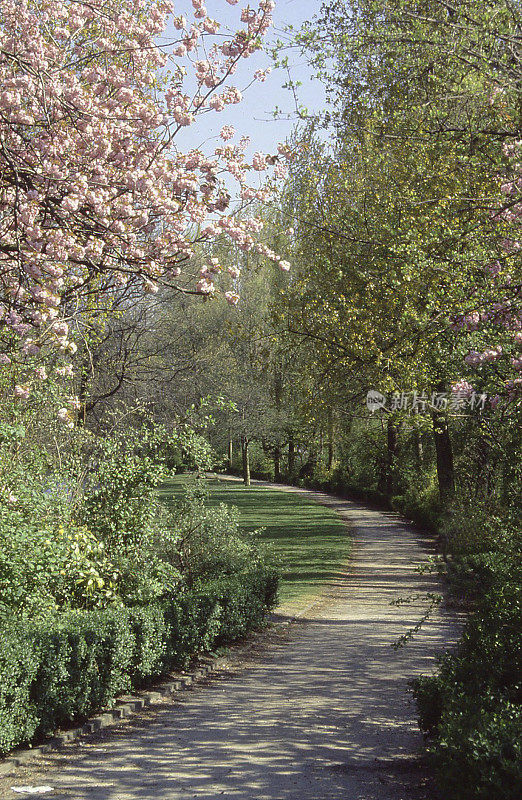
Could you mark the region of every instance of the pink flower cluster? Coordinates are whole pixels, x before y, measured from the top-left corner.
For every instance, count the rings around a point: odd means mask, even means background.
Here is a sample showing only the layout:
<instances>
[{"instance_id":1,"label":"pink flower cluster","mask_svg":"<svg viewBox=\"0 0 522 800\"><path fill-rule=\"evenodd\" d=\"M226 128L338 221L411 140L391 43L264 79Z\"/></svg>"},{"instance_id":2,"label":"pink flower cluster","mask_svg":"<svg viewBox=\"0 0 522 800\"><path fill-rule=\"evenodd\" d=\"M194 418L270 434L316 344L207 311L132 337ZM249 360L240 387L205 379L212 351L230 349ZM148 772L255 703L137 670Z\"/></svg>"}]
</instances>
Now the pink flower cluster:
<instances>
[{"instance_id":1,"label":"pink flower cluster","mask_svg":"<svg viewBox=\"0 0 522 800\"><path fill-rule=\"evenodd\" d=\"M473 350L466 355L464 359L465 363L472 366L480 366L484 364L497 362L502 356L503 353L501 345L495 348L489 348L482 352L480 352Z\"/></svg>"},{"instance_id":2,"label":"pink flower cluster","mask_svg":"<svg viewBox=\"0 0 522 800\"><path fill-rule=\"evenodd\" d=\"M474 390L472 386L468 381L464 380L460 380L451 386L451 390L453 394L462 397L469 397L473 394Z\"/></svg>"},{"instance_id":3,"label":"pink flower cluster","mask_svg":"<svg viewBox=\"0 0 522 800\"><path fill-rule=\"evenodd\" d=\"M240 298L239 295L231 291L226 291L228 292L225 292L224 296L228 303L233 306L237 304L238 303Z\"/></svg>"},{"instance_id":4,"label":"pink flower cluster","mask_svg":"<svg viewBox=\"0 0 522 800\"><path fill-rule=\"evenodd\" d=\"M225 125L221 130L220 133L221 138L225 141L232 139L235 135L236 132L234 127L229 125Z\"/></svg>"}]
</instances>

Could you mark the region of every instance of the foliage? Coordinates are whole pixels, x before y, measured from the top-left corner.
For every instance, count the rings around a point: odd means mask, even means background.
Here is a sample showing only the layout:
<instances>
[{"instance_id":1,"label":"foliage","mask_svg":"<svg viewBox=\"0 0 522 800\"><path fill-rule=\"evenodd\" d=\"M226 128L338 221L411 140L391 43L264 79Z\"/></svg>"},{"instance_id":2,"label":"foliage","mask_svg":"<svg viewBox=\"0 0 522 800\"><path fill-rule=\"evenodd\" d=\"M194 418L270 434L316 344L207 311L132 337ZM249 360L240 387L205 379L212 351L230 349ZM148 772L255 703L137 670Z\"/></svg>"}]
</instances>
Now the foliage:
<instances>
[{"instance_id":1,"label":"foliage","mask_svg":"<svg viewBox=\"0 0 522 800\"><path fill-rule=\"evenodd\" d=\"M278 577L273 570L256 565L240 576L236 575L202 584L192 591L185 591L164 599L163 604L98 611L77 611L48 618L42 623L14 620L0 626L0 751L4 753L17 745L52 732L60 725L78 721L95 711L110 705L117 695L135 688L175 667L184 666L192 656L217 644L230 642L261 623L267 610L274 604Z\"/></svg>"},{"instance_id":2,"label":"foliage","mask_svg":"<svg viewBox=\"0 0 522 800\"><path fill-rule=\"evenodd\" d=\"M40 420L40 439L29 433L32 420L28 409L21 413L11 399L4 411L13 408L13 422L4 422L0 428L0 470L6 485L0 499L0 584L2 588L2 613L34 618L69 609L103 608L110 605L145 605L171 593L187 576L180 575L181 531L187 529L190 512L186 506L173 521L157 497L157 487L168 472L165 462L176 448L184 465L205 469L213 463L213 451L203 433L212 421L207 402L187 411L169 432L141 413L134 420L127 413L125 423L99 435L81 428L65 432L50 415L47 430ZM220 515L210 511L204 524L205 536L210 542L213 526L222 551L212 573L216 575L218 560L225 575L241 569L232 552L243 544L234 540L234 527L225 510ZM247 556L255 561L253 542ZM201 504L202 517L207 513Z\"/></svg>"},{"instance_id":3,"label":"foliage","mask_svg":"<svg viewBox=\"0 0 522 800\"><path fill-rule=\"evenodd\" d=\"M179 580L179 572L156 554L156 542L171 535L167 529L165 513L154 492L163 475L160 441L164 432L151 430L144 426L139 434L129 431L97 440L91 456L91 467L87 475L80 515L82 522L97 532L104 542L108 552L121 572L126 604L145 604L173 589Z\"/></svg>"},{"instance_id":4,"label":"foliage","mask_svg":"<svg viewBox=\"0 0 522 800\"><path fill-rule=\"evenodd\" d=\"M259 442L253 441L249 448L250 473L253 478L260 480L274 480L275 475L273 459L263 448ZM234 453L231 469L228 471L237 474L242 474L242 465L240 453Z\"/></svg>"},{"instance_id":5,"label":"foliage","mask_svg":"<svg viewBox=\"0 0 522 800\"><path fill-rule=\"evenodd\" d=\"M495 514L493 504L490 499L481 502L478 498L470 498L459 494L453 503L451 511L440 528L447 550L455 557L489 553L511 553L517 546L517 539L520 535L514 526L510 525L506 515Z\"/></svg>"},{"instance_id":6,"label":"foliage","mask_svg":"<svg viewBox=\"0 0 522 800\"><path fill-rule=\"evenodd\" d=\"M175 503L172 509L172 527L177 533L176 551L171 555L185 582L191 587L200 580L214 579L232 574L240 574L263 562L263 557L256 532L245 533L239 527L237 510L222 503L215 507L207 506L202 492L196 488L182 500Z\"/></svg>"},{"instance_id":7,"label":"foliage","mask_svg":"<svg viewBox=\"0 0 522 800\"><path fill-rule=\"evenodd\" d=\"M107 555L102 541L86 528L72 524L64 526L56 516L37 517L34 506L28 518L19 510L0 508L0 566L1 616L8 615L13 612L30 618L44 616L66 608L92 608L123 603L119 595L121 574L114 561Z\"/></svg>"},{"instance_id":8,"label":"foliage","mask_svg":"<svg viewBox=\"0 0 522 800\"><path fill-rule=\"evenodd\" d=\"M115 696L187 662L197 653L238 637L260 623L275 601L277 574L264 560L252 538L239 534L234 515L225 508L206 510L202 498L185 503L172 518L158 498L157 487L168 473L164 461L176 447L184 463L203 468L211 463L212 451L202 433L210 422L205 403L184 415L170 432L141 413L137 418L126 413L126 426L106 424L102 435L80 428L62 429L50 414L35 425L28 407L21 413L12 400L5 404L0 431L0 472L3 482L0 498L0 638L0 748L3 753L18 744L49 733L59 725L77 721L112 702ZM199 535L185 538L195 520ZM190 548L190 571L185 569Z\"/></svg>"},{"instance_id":9,"label":"foliage","mask_svg":"<svg viewBox=\"0 0 522 800\"><path fill-rule=\"evenodd\" d=\"M522 601L520 564L516 563L510 570L500 569L477 610L469 620L455 652L444 655L438 674L433 677L422 677L414 683L414 692L419 710L421 728L432 738L430 750L437 766L445 796L452 800L488 800L493 797L509 800L519 797L522 786L520 771L522 732L522 715L520 709L520 676L522 672L522 650L521 645Z\"/></svg>"},{"instance_id":10,"label":"foliage","mask_svg":"<svg viewBox=\"0 0 522 800\"><path fill-rule=\"evenodd\" d=\"M29 617L40 617L62 608L93 608L122 603L119 595L120 573L99 535L78 520L74 513L74 505L77 500L78 476L74 471L78 464L74 450L65 458L61 451L63 442L54 437L55 452L58 456L58 464L45 445L46 431L42 424L40 442L35 442L31 435L31 420L15 415L13 421L4 421L0 427L0 470L5 488L0 500L0 557L1 615L14 613ZM54 422L49 429L50 438L57 426Z\"/></svg>"}]
</instances>

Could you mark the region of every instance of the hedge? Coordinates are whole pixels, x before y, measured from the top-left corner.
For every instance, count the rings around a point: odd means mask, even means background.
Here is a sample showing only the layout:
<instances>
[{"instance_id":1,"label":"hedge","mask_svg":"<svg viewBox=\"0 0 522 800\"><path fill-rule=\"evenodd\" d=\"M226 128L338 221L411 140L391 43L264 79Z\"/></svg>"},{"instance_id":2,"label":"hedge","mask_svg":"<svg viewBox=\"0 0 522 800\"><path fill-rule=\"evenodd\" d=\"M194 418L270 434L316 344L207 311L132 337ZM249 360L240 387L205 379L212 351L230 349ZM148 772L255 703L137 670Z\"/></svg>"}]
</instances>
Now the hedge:
<instances>
[{"instance_id":1,"label":"hedge","mask_svg":"<svg viewBox=\"0 0 522 800\"><path fill-rule=\"evenodd\" d=\"M521 570L518 564L512 575L502 574L502 581L487 592L480 605L468 621L456 651L443 656L438 674L419 678L413 683L421 727L430 742L429 749L436 768L443 796L449 800L517 800L522 796L522 601Z\"/></svg>"},{"instance_id":2,"label":"hedge","mask_svg":"<svg viewBox=\"0 0 522 800\"><path fill-rule=\"evenodd\" d=\"M110 705L116 696L141 686L171 669L184 666L195 654L235 640L263 621L266 611L276 603L277 575L271 568L258 566L247 574L233 576L206 583L162 601L162 605L93 611L77 611L63 614L39 624L17 622L12 625L4 624L0 631L0 752L5 754L16 746L41 738L61 726L80 721L95 712Z\"/></svg>"}]
</instances>

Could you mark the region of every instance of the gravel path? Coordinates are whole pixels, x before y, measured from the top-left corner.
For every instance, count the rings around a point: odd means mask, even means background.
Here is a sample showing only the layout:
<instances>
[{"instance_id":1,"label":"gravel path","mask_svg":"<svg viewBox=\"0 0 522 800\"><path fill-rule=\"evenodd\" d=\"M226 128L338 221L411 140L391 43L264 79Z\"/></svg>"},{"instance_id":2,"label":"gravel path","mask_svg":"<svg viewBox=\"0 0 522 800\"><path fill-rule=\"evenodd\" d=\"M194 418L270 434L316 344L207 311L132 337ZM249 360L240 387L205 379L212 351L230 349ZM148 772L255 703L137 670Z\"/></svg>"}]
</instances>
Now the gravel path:
<instances>
[{"instance_id":1,"label":"gravel path","mask_svg":"<svg viewBox=\"0 0 522 800\"><path fill-rule=\"evenodd\" d=\"M390 606L390 601L411 593L434 590L433 579L416 573L411 565L424 561L431 544L393 514L380 512L314 492L307 495L336 509L351 527L355 544L352 561L323 597L281 636L240 667L89 743L69 748L68 753L10 778L10 785L47 783L56 788L52 796L78 800L216 800L229 797L238 800L418 800L432 796L419 752L422 742L415 721L415 710L407 690L407 680L434 667L433 654L455 637L455 622L439 611L404 649L395 650L390 646L420 618L420 606ZM24 797L8 790L6 797Z\"/></svg>"}]
</instances>

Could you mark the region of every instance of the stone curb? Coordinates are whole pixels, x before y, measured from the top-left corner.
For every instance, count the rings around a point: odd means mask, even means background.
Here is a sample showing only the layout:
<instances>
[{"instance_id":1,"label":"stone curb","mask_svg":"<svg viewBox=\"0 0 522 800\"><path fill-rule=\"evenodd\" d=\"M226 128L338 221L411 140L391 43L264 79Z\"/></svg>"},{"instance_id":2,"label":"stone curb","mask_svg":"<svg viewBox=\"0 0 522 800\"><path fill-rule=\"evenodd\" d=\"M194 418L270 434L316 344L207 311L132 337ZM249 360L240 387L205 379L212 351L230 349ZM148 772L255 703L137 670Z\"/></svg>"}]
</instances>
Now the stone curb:
<instances>
[{"instance_id":1,"label":"stone curb","mask_svg":"<svg viewBox=\"0 0 522 800\"><path fill-rule=\"evenodd\" d=\"M0 775L6 775L14 771L16 767L23 766L33 759L57 750L65 744L79 740L82 736L91 734L118 724L123 720L161 701L190 686L196 681L223 667L227 659L212 654L207 658L202 658L194 669L167 682L155 685L153 689L142 692L136 696L130 696L116 701L115 707L90 718L80 727L57 733L53 737L36 747L20 750L0 763Z\"/></svg>"}]
</instances>

